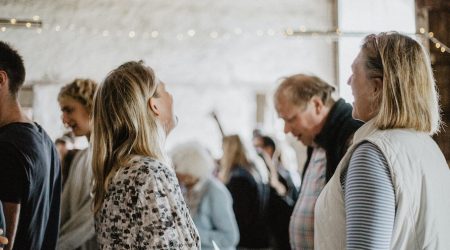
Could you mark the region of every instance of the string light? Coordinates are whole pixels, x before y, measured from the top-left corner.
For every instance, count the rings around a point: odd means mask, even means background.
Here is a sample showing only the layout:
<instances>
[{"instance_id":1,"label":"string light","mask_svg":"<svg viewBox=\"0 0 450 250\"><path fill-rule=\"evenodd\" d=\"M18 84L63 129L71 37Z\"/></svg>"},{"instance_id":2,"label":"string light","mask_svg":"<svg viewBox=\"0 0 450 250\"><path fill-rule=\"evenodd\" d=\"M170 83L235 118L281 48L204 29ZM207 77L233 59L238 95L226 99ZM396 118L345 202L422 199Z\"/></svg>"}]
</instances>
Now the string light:
<instances>
[{"instance_id":1,"label":"string light","mask_svg":"<svg viewBox=\"0 0 450 250\"><path fill-rule=\"evenodd\" d=\"M341 37L349 36L358 37L367 35L367 32L343 32L338 28L334 30L326 31L321 31L309 30L302 24L297 31L292 28L288 28L281 32L271 29L264 30L260 29L253 31L248 31L244 32L241 27L236 27L231 31L220 33L216 31L212 31L208 33L199 32L194 29L188 29L185 33L181 32L176 34L176 39L180 41L188 38L192 38L196 36L208 36L212 39L216 39L220 37L224 40L230 39L232 35L239 36L245 34L245 38L250 35L261 37L265 35L272 37L281 34L287 36L296 36L316 38L319 37L324 37L328 43ZM6 27L19 28L24 27L28 29L33 28L37 28L36 33L39 34L52 29L51 27L43 27L41 19L37 14L31 18L33 19L26 20L13 18L5 19L0 19L0 27L1 32L11 31ZM439 51L443 53L450 53L450 48L436 38L434 33L425 29L423 26L418 31L417 35L420 35L430 40ZM105 37L113 35L119 37L123 37L124 31L118 30L113 33L107 30L101 30L94 28L88 29L85 27L79 27L77 31L81 34L85 34L86 32L95 36L99 35ZM160 36L160 32L157 29L152 31L142 31L142 38L147 39L151 38L155 39ZM73 31L77 28L75 24L70 24L65 28L58 24L54 26L53 30L57 32L68 31ZM131 30L133 31L125 31L125 36L131 39L135 38L138 32ZM171 34L165 33L166 37Z\"/></svg>"},{"instance_id":2,"label":"string light","mask_svg":"<svg viewBox=\"0 0 450 250\"><path fill-rule=\"evenodd\" d=\"M446 53L444 52L450 53L450 48L440 41L435 37L433 32L429 32L427 33L425 32L425 28L421 27L419 30L419 31L422 35L423 36L431 41L437 49L439 49L441 53Z\"/></svg>"},{"instance_id":3,"label":"string light","mask_svg":"<svg viewBox=\"0 0 450 250\"><path fill-rule=\"evenodd\" d=\"M0 25L2 25L2 27L21 28L22 27L29 28L36 27L40 27L42 26L42 22L38 19L37 20L33 19L23 19L11 18L7 19L3 18L0 18Z\"/></svg>"}]
</instances>

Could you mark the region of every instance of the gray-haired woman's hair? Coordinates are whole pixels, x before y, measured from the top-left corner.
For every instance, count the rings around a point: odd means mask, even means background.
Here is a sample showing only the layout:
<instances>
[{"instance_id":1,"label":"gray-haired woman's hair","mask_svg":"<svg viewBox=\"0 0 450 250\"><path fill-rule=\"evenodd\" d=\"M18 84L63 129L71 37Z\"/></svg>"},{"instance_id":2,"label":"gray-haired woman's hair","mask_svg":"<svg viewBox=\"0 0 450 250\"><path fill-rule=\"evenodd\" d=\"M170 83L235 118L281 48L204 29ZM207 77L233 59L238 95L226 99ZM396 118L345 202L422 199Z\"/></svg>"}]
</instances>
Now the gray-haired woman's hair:
<instances>
[{"instance_id":1,"label":"gray-haired woman's hair","mask_svg":"<svg viewBox=\"0 0 450 250\"><path fill-rule=\"evenodd\" d=\"M177 173L186 174L196 177L200 179L205 179L211 175L215 165L214 161L212 157L205 147L204 147L199 143L195 141L191 141L189 142L183 143L176 146L170 153L172 160L173 165Z\"/></svg>"},{"instance_id":2,"label":"gray-haired woman's hair","mask_svg":"<svg viewBox=\"0 0 450 250\"><path fill-rule=\"evenodd\" d=\"M365 37L362 46L362 50L366 58L365 66L368 72L368 77L378 77L382 79L382 91L378 97L379 109L378 113L374 119L374 124L380 129L403 128L409 128L428 133L433 134L439 130L440 126L440 119L438 98L435 81L432 72L431 64L428 55L423 46L411 37L394 32L388 32L376 35L372 34Z\"/></svg>"}]
</instances>

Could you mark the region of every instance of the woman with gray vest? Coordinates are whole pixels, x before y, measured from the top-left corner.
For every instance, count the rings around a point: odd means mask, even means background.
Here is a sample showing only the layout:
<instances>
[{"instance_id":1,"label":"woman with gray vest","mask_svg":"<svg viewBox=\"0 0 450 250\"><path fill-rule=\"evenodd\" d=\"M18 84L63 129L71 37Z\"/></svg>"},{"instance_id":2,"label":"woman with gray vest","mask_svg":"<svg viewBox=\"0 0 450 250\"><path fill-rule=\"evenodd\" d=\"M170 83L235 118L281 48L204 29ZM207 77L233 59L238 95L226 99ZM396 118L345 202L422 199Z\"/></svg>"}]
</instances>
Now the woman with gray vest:
<instances>
[{"instance_id":1,"label":"woman with gray vest","mask_svg":"<svg viewBox=\"0 0 450 250\"><path fill-rule=\"evenodd\" d=\"M354 134L353 143L339 164L333 177L324 188L317 201L315 209L315 245L317 249L450 249L450 238L448 234L450 227L450 196L440 194L445 190L450 190L450 171L442 152L430 136L439 130L440 120L438 98L429 58L423 47L413 38L394 32L368 36L364 39L361 50L352 65L352 75L348 82L352 89L354 100L353 117L366 123Z\"/></svg>"}]
</instances>

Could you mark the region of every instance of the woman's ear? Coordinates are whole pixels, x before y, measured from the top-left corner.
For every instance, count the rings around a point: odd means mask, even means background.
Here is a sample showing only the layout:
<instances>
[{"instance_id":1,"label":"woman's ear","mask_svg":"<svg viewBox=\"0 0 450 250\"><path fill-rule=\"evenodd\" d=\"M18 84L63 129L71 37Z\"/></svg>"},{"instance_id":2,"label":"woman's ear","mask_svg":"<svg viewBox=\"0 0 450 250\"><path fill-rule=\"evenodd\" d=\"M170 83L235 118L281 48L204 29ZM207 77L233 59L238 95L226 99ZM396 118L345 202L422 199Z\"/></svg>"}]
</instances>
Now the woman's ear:
<instances>
[{"instance_id":1,"label":"woman's ear","mask_svg":"<svg viewBox=\"0 0 450 250\"><path fill-rule=\"evenodd\" d=\"M379 93L382 90L383 86L383 81L381 77L376 77L372 78L372 79L374 86L374 91L375 93Z\"/></svg>"},{"instance_id":2,"label":"woman's ear","mask_svg":"<svg viewBox=\"0 0 450 250\"><path fill-rule=\"evenodd\" d=\"M156 116L159 116L160 115L160 111L158 107L159 107L159 103L157 99L153 97L149 99L148 104L149 108L153 111L153 114L154 112Z\"/></svg>"}]
</instances>

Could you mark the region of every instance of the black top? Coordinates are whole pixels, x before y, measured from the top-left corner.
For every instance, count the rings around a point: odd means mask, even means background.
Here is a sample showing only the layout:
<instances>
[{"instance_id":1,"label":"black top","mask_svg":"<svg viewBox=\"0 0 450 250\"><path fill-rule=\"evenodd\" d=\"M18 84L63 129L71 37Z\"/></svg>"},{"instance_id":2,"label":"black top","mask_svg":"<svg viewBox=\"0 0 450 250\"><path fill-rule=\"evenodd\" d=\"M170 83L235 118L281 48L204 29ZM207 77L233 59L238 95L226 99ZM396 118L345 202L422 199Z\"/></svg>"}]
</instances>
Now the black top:
<instances>
[{"instance_id":1,"label":"black top","mask_svg":"<svg viewBox=\"0 0 450 250\"><path fill-rule=\"evenodd\" d=\"M58 154L52 141L47 134L38 124L24 123L11 123L0 128L0 200L4 202L17 203L21 204L20 212L16 235L14 243L14 249L55 249L58 233L60 213L61 175Z\"/></svg>"},{"instance_id":2,"label":"black top","mask_svg":"<svg viewBox=\"0 0 450 250\"><path fill-rule=\"evenodd\" d=\"M267 214L269 195L269 186L256 179L247 169L238 166L232 169L229 183L226 185L230 192L233 199L233 207L240 234L240 240L238 246L248 248L268 248L270 245L270 241L267 219Z\"/></svg>"},{"instance_id":3,"label":"black top","mask_svg":"<svg viewBox=\"0 0 450 250\"><path fill-rule=\"evenodd\" d=\"M360 128L363 124L363 122L353 119L352 114L352 106L346 102L341 98L332 107L326 119L326 121L320 133L316 137L314 141L326 151L326 181L328 182L334 173L338 164L346 152L352 140L354 132ZM312 153L312 147L308 147L308 156L304 167L302 180L309 164Z\"/></svg>"}]
</instances>

